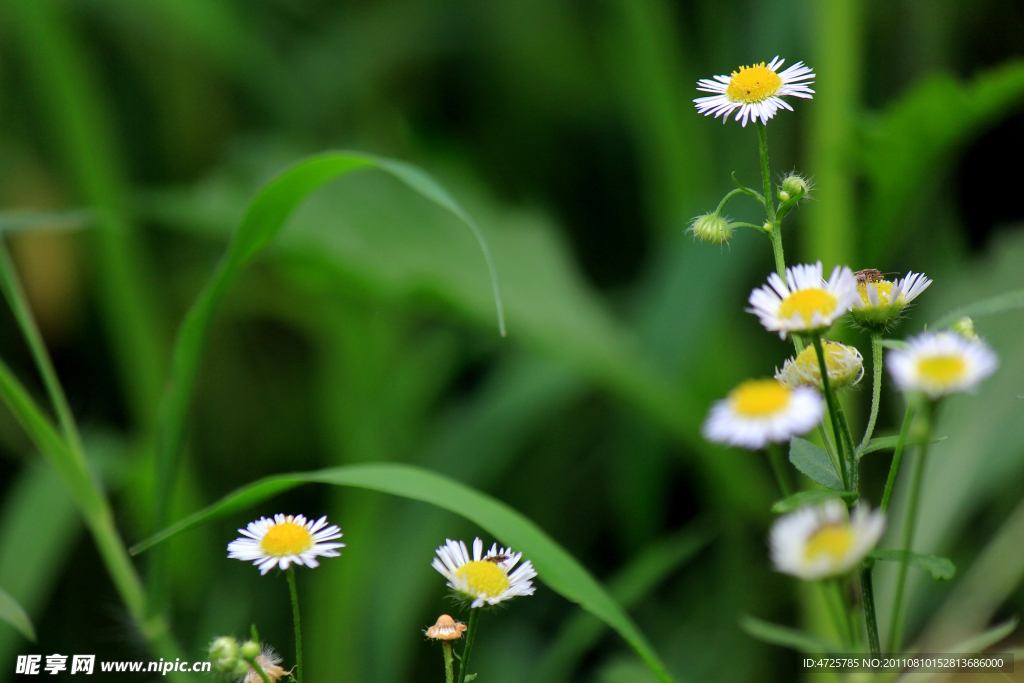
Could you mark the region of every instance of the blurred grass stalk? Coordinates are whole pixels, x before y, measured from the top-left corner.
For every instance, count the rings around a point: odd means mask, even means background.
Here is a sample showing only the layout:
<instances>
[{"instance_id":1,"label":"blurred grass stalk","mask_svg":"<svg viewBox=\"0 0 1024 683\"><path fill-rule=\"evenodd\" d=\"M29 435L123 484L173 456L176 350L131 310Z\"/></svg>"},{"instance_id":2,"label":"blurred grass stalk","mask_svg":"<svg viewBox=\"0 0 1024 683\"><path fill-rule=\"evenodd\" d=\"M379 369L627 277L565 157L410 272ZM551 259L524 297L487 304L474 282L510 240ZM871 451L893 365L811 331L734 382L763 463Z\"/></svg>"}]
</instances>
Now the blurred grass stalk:
<instances>
[{"instance_id":1,"label":"blurred grass stalk","mask_svg":"<svg viewBox=\"0 0 1024 683\"><path fill-rule=\"evenodd\" d=\"M814 67L817 74L815 106L810 108L811 122L808 135L809 167L815 179L817 201L807 205L807 219L802 237L801 252L805 259L811 257L822 260L827 273L834 265L855 262L858 255L856 224L855 178L858 170L854 163L852 150L861 103L862 57L862 9L860 0L824 0L816 5L814 36Z\"/></svg>"}]
</instances>

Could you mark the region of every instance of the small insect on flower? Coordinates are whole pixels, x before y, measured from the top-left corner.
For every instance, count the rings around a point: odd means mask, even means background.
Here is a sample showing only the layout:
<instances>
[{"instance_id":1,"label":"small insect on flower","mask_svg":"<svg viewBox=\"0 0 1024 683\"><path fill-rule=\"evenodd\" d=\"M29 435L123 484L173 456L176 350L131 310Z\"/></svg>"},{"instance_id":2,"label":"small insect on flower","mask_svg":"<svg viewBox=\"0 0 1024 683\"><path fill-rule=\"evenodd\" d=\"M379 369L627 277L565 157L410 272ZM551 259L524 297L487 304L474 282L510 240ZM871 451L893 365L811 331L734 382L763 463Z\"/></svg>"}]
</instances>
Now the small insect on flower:
<instances>
[{"instance_id":1,"label":"small insect on flower","mask_svg":"<svg viewBox=\"0 0 1024 683\"><path fill-rule=\"evenodd\" d=\"M717 75L710 79L699 79L697 90L704 92L715 93L711 96L700 97L693 100L698 111L705 115L723 116L723 123L738 108L735 120L745 127L748 121L759 119L764 125L782 108L792 111L792 107L782 98L790 96L811 99L814 93L810 88L816 75L800 61L781 72L779 70L785 61L776 56L769 64L762 63L740 68L729 75Z\"/></svg>"},{"instance_id":2,"label":"small insect on flower","mask_svg":"<svg viewBox=\"0 0 1024 683\"><path fill-rule=\"evenodd\" d=\"M988 345L980 340L974 341L952 331L926 332L908 340L906 349L891 350L887 357L887 366L898 388L903 391L921 391L933 399L949 394L972 391L998 367L998 358Z\"/></svg>"},{"instance_id":3,"label":"small insect on flower","mask_svg":"<svg viewBox=\"0 0 1024 683\"><path fill-rule=\"evenodd\" d=\"M437 557L432 562L433 568L446 577L448 586L461 598L472 603L471 608L481 607L485 604L494 605L517 596L532 595L535 590L531 580L538 575L530 561L526 561L513 571L512 570L521 559L523 553L515 553L509 548L499 549L495 543L484 557L482 540L475 538L473 544L472 560L464 542L447 539L445 544L436 550Z\"/></svg>"},{"instance_id":4,"label":"small insect on flower","mask_svg":"<svg viewBox=\"0 0 1024 683\"><path fill-rule=\"evenodd\" d=\"M317 557L336 557L341 555L337 549L344 547L344 543L330 543L343 536L338 526L328 525L326 515L315 522L307 520L303 515L291 515L277 514L273 519L263 518L248 524L247 528L237 530L243 537L228 543L229 558L253 562L264 575L277 565L284 571L293 563L313 568L319 565Z\"/></svg>"},{"instance_id":5,"label":"small insect on flower","mask_svg":"<svg viewBox=\"0 0 1024 683\"><path fill-rule=\"evenodd\" d=\"M753 291L748 300L751 306L750 312L756 314L765 328L770 331L778 331L781 338L785 338L788 332L808 332L821 331L831 326L833 322L851 309L857 297L857 286L855 277L849 268L835 266L827 283L822 278L823 266L819 261L811 265L796 265L787 269L785 282L776 272L769 275L767 284Z\"/></svg>"},{"instance_id":6,"label":"small insect on flower","mask_svg":"<svg viewBox=\"0 0 1024 683\"><path fill-rule=\"evenodd\" d=\"M873 549L885 528L885 517L879 512L873 512L860 504L848 519L845 505L837 500L831 500L821 505L804 507L777 520L770 531L771 556L777 570L804 579L811 580L844 574L852 569Z\"/></svg>"},{"instance_id":7,"label":"small insect on flower","mask_svg":"<svg viewBox=\"0 0 1024 683\"><path fill-rule=\"evenodd\" d=\"M450 616L446 614L442 614L434 625L426 629L425 633L428 638L439 640L456 640L462 637L463 632L467 630L467 625L461 622L457 622Z\"/></svg>"},{"instance_id":8,"label":"small insect on flower","mask_svg":"<svg viewBox=\"0 0 1024 683\"><path fill-rule=\"evenodd\" d=\"M851 317L854 323L870 331L882 332L896 324L902 316L906 307L918 296L929 287L932 281L922 274L912 272L902 279L887 280L887 274L875 269L865 269L856 272L858 294L851 312Z\"/></svg>"},{"instance_id":9,"label":"small insect on flower","mask_svg":"<svg viewBox=\"0 0 1024 683\"><path fill-rule=\"evenodd\" d=\"M795 436L808 432L820 422L824 414L824 402L822 396L814 389L804 386L792 388L784 386L774 379L763 379L744 382L713 406L703 426L703 434L708 440L754 450L762 448L770 442L784 442Z\"/></svg>"}]
</instances>

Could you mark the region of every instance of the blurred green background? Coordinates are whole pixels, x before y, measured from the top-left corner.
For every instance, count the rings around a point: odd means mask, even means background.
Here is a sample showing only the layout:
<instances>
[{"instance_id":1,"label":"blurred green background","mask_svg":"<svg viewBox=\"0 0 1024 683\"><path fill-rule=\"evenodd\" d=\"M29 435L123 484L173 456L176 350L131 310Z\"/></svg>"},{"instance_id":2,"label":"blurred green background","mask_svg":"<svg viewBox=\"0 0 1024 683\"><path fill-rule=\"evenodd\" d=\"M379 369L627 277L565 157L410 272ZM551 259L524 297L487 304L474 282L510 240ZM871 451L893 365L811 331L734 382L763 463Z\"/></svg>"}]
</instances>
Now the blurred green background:
<instances>
[{"instance_id":1,"label":"blurred green background","mask_svg":"<svg viewBox=\"0 0 1024 683\"><path fill-rule=\"evenodd\" d=\"M818 94L768 124L773 174L797 169L815 178L815 198L786 220L787 259L926 273L935 280L899 333L915 332L962 304L1024 286L1024 205L1019 202L1024 138L1024 14L1016 0L777 1L363 0L2 0L0 12L0 222L97 469L114 501L120 530L130 544L152 533L152 464L146 450L177 324L214 268L249 199L262 183L304 155L328 149L356 149L411 161L435 176L480 224L491 245L506 300L509 337L499 338L484 261L466 228L387 176L366 171L318 191L228 297L207 344L175 495L175 519L267 473L373 461L417 463L492 494L532 518L615 591L680 680L789 681L798 676L795 653L759 644L736 626L741 614L815 628L815 611L800 585L771 571L765 543L775 489L764 456L705 444L698 432L708 406L744 377L769 375L791 350L743 311L748 293L773 269L769 241L742 230L725 249L693 242L683 229L732 187L728 174L759 188L755 130L700 117L692 107L695 80L779 55L814 67ZM250 623L291 662L291 625L285 585L225 556L237 526L274 511L330 516L346 533L344 557L300 573L309 681L442 681L439 652L420 632L451 605L429 559L445 537L470 538L480 531L452 514L373 493L309 486L171 542L173 630L192 659L215 634L246 635ZM946 645L1024 607L1024 348L1020 311L976 320L1003 365L978 393L945 403L928 474L916 549L950 556L960 569L952 583L912 582L910 633ZM37 646L0 623L0 680L12 680L16 653L93 653L107 661L149 658L65 492L5 408L0 411L0 586L27 607L40 632ZM577 616L577 608L543 587L484 620L474 665L486 680L641 682L652 678L622 641ZM31 388L44 395L26 346L5 307L0 354ZM864 460L865 497L877 505L889 460L882 452ZM904 404L886 388L878 434L894 433ZM863 428L870 392L864 386L846 396L855 431ZM877 588L884 639L893 576L880 567ZM738 198L728 209L734 219L761 222L756 207ZM866 335L840 328L834 333L870 355ZM25 212L57 212L50 221L22 220Z\"/></svg>"}]
</instances>

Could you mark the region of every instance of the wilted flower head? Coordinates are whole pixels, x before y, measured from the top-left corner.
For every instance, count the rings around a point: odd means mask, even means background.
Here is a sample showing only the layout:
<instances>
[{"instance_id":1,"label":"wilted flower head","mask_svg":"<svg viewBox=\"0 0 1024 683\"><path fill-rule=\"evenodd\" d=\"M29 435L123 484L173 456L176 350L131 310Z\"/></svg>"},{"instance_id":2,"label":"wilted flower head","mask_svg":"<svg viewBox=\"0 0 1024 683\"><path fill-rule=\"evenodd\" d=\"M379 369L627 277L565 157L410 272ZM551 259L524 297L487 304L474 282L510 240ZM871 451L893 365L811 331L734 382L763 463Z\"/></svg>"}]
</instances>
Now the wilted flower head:
<instances>
[{"instance_id":1,"label":"wilted flower head","mask_svg":"<svg viewBox=\"0 0 1024 683\"><path fill-rule=\"evenodd\" d=\"M830 387L837 388L855 385L860 381L864 373L863 358L860 352L854 347L830 340L822 340ZM789 387L807 385L823 389L819 360L814 346L808 346L794 358L787 359L782 369L777 371L775 377L782 384Z\"/></svg>"},{"instance_id":2,"label":"wilted flower head","mask_svg":"<svg viewBox=\"0 0 1024 683\"><path fill-rule=\"evenodd\" d=\"M280 665L282 659L268 646L263 646L254 658L255 662L266 675L271 683L275 683L287 673ZM264 683L263 679L256 670L247 664L244 677L239 683Z\"/></svg>"},{"instance_id":3,"label":"wilted flower head","mask_svg":"<svg viewBox=\"0 0 1024 683\"><path fill-rule=\"evenodd\" d=\"M464 631L468 628L466 624L456 621L450 616L446 614L442 614L434 625L426 629L425 633L429 638L437 640L455 640L461 638Z\"/></svg>"}]
</instances>

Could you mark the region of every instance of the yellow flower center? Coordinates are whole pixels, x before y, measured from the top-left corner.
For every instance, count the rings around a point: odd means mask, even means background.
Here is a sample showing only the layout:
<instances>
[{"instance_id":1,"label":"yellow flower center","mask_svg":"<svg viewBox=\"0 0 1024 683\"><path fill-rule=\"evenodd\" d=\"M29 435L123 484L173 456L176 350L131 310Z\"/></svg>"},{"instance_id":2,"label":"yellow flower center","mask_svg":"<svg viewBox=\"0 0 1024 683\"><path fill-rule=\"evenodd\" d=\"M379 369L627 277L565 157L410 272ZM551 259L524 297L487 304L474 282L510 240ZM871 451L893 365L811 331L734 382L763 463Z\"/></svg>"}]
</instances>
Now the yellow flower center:
<instances>
[{"instance_id":1,"label":"yellow flower center","mask_svg":"<svg viewBox=\"0 0 1024 683\"><path fill-rule=\"evenodd\" d=\"M727 96L734 101L740 101L748 103L760 102L775 94L782 85L782 81L778 74L769 68L763 62L751 67L740 67L739 71L732 72L730 82L726 90Z\"/></svg>"},{"instance_id":2,"label":"yellow flower center","mask_svg":"<svg viewBox=\"0 0 1024 683\"><path fill-rule=\"evenodd\" d=\"M935 356L922 359L918 362L918 371L923 378L941 386L947 386L962 378L967 369L967 364L961 356Z\"/></svg>"},{"instance_id":3,"label":"yellow flower center","mask_svg":"<svg viewBox=\"0 0 1024 683\"><path fill-rule=\"evenodd\" d=\"M743 383L731 393L731 397L734 410L741 415L751 417L760 417L773 414L781 410L788 404L791 391L772 378L765 380L751 380Z\"/></svg>"},{"instance_id":4,"label":"yellow flower center","mask_svg":"<svg viewBox=\"0 0 1024 683\"><path fill-rule=\"evenodd\" d=\"M488 561L471 561L459 568L456 572L456 576L466 581L471 593L478 596L497 597L509 589L510 583L504 570L495 563Z\"/></svg>"},{"instance_id":5,"label":"yellow flower center","mask_svg":"<svg viewBox=\"0 0 1024 683\"><path fill-rule=\"evenodd\" d=\"M890 303L891 292L893 287L893 282L882 280L871 283L874 287L877 293L879 304L883 306ZM857 289L863 303L867 306L872 305L868 296L866 283L857 284Z\"/></svg>"},{"instance_id":6,"label":"yellow flower center","mask_svg":"<svg viewBox=\"0 0 1024 683\"><path fill-rule=\"evenodd\" d=\"M819 288L811 288L794 292L782 301L779 311L779 317L787 321L795 314L799 314L805 324L810 325L815 312L827 317L834 313L838 303L836 297L826 290Z\"/></svg>"},{"instance_id":7,"label":"yellow flower center","mask_svg":"<svg viewBox=\"0 0 1024 683\"><path fill-rule=\"evenodd\" d=\"M807 540L804 552L805 558L809 561L814 561L820 557L825 556L834 561L839 561L847 554L853 544L854 538L854 532L849 525L836 523L823 526L813 533Z\"/></svg>"},{"instance_id":8,"label":"yellow flower center","mask_svg":"<svg viewBox=\"0 0 1024 683\"><path fill-rule=\"evenodd\" d=\"M269 529L261 541L260 548L269 555L280 557L299 554L309 549L313 544L312 535L303 527L288 520Z\"/></svg>"}]
</instances>

